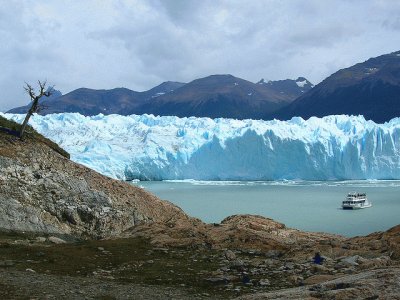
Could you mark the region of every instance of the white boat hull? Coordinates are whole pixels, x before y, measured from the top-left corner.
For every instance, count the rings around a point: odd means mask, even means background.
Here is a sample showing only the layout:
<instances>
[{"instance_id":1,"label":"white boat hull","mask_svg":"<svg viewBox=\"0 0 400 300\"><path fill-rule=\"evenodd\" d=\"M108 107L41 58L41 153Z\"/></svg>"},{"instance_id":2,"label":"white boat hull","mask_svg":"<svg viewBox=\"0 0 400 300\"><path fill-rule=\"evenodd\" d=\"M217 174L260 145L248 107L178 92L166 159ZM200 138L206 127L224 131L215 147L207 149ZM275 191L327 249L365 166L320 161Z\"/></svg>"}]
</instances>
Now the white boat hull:
<instances>
[{"instance_id":1,"label":"white boat hull","mask_svg":"<svg viewBox=\"0 0 400 300\"><path fill-rule=\"evenodd\" d=\"M359 205L342 205L342 209L349 210L354 210L367 208L372 207L372 205L370 202L369 204L361 205L363 206Z\"/></svg>"}]
</instances>

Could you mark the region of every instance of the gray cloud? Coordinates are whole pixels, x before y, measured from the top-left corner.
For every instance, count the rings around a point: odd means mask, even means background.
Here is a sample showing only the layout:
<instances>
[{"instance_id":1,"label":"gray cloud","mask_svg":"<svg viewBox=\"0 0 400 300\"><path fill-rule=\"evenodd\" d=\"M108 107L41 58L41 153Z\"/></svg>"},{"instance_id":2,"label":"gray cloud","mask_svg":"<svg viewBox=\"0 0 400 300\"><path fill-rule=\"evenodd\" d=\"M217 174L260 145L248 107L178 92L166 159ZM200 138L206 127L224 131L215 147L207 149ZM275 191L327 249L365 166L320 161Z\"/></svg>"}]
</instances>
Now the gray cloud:
<instances>
[{"instance_id":1,"label":"gray cloud","mask_svg":"<svg viewBox=\"0 0 400 300\"><path fill-rule=\"evenodd\" d=\"M110 88L123 86L135 90L145 90L166 80L190 81L196 78L213 74L229 73L255 82L263 77L267 79L280 79L304 76L317 83L339 69L381 54L399 50L400 41L399 28L400 1L360 0L346 1L292 0L236 1L220 0L216 1L174 0L123 0L53 1L49 0L19 1L0 0L0 64L2 68L0 75L0 112L27 103L28 99L22 89L24 82L34 82L38 79L46 79L64 93L83 86L93 88Z\"/></svg>"}]
</instances>

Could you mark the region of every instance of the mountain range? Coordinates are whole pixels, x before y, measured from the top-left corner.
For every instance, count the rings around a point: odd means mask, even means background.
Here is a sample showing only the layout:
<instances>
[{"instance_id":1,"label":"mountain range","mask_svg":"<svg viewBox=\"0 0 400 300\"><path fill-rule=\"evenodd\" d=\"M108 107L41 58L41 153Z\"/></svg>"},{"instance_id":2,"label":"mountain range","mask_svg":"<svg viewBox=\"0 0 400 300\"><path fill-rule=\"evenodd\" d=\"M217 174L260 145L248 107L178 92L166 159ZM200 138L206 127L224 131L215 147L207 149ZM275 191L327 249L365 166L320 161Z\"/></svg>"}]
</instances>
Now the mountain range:
<instances>
[{"instance_id":1,"label":"mountain range","mask_svg":"<svg viewBox=\"0 0 400 300\"><path fill-rule=\"evenodd\" d=\"M306 93L302 95L283 109L269 116L270 118L289 119L294 116L300 116L306 119L312 116L322 117L328 115L340 114L361 115L376 122L384 122L396 117L400 117L400 51L372 58L366 61L338 71L327 78Z\"/></svg>"},{"instance_id":2,"label":"mountain range","mask_svg":"<svg viewBox=\"0 0 400 300\"><path fill-rule=\"evenodd\" d=\"M214 75L194 80L188 83L167 81L145 92L138 92L123 88L117 88L109 90L98 90L81 88L64 95L57 91L51 98L46 99L42 102L43 108L39 114L70 112L78 112L84 115L111 114L119 114L123 115L138 114L173 115L180 117L187 117L191 116L216 118L221 117L241 119L276 119L287 120L294 116L299 116L306 119L312 116L320 117L335 114L364 115L365 118L378 122L384 122L400 115L400 51L379 56L338 71L333 74L314 87L306 78L300 77L295 80L264 81L263 79L255 83L229 75ZM23 113L28 110L28 106L11 109L9 113Z\"/></svg>"},{"instance_id":3,"label":"mountain range","mask_svg":"<svg viewBox=\"0 0 400 300\"><path fill-rule=\"evenodd\" d=\"M165 82L145 92L138 92L130 90L126 88L118 88L107 90L100 90L84 88L77 89L63 96L59 90L53 90L52 94L49 98L45 98L41 103L42 108L39 113L44 115L52 113L73 112L78 112L84 115L96 115L100 113L107 114L119 114L123 115L135 113L135 109L144 104L148 100L152 98L169 92L184 85L184 83L174 82ZM29 105L11 109L9 113L24 113L29 109Z\"/></svg>"},{"instance_id":4,"label":"mountain range","mask_svg":"<svg viewBox=\"0 0 400 300\"><path fill-rule=\"evenodd\" d=\"M216 118L221 117L242 119L249 118L261 118L267 113L272 113L287 105L299 96L311 89L313 85L303 76L295 80L267 81L261 80L255 83L229 75L213 75L186 83L167 81L145 92L138 92L123 88L117 88L109 90L97 90L85 88L80 88L62 96L59 91L54 91L53 96L42 101L42 108L40 114L60 113L65 112L78 112L84 115L111 114L129 115L135 114L175 115L180 117L191 116ZM24 106L10 110L9 113L25 113L30 106Z\"/></svg>"},{"instance_id":5,"label":"mountain range","mask_svg":"<svg viewBox=\"0 0 400 300\"><path fill-rule=\"evenodd\" d=\"M220 117L242 119L250 118L254 119L258 119L263 117L265 113L272 113L292 102L299 95L304 91L309 89L312 85L305 79L297 79L301 82L305 81L309 84L306 86L296 84L297 80L287 80L287 85L276 82L265 83L262 81L257 84L229 75L213 75L207 77L195 80L175 90L153 99L140 107L137 112L141 114L145 113L149 113L157 115L174 115L180 117L191 116L216 118Z\"/></svg>"}]
</instances>

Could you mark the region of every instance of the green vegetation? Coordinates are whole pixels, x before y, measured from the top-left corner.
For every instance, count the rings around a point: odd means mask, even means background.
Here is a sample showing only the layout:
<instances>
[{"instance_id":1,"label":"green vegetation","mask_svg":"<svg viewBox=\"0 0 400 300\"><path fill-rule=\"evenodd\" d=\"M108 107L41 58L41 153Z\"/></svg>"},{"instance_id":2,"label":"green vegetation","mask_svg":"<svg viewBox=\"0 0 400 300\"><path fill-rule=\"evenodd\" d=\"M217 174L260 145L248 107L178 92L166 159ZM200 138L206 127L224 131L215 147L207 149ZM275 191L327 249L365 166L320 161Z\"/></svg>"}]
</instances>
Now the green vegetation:
<instances>
[{"instance_id":1,"label":"green vegetation","mask_svg":"<svg viewBox=\"0 0 400 300\"><path fill-rule=\"evenodd\" d=\"M26 138L33 140L38 141L45 144L58 153L65 157L69 159L70 157L69 153L60 147L55 143L45 137L36 131L30 126L28 124L26 132ZM21 129L21 125L13 121L0 116L0 136L11 135L16 136Z\"/></svg>"},{"instance_id":2,"label":"green vegetation","mask_svg":"<svg viewBox=\"0 0 400 300\"><path fill-rule=\"evenodd\" d=\"M208 291L212 284L208 283L201 277L206 275L212 270L218 269L217 253L208 253L205 257L201 251L194 251L187 249L161 249L153 248L146 240L141 238L94 241L87 241L70 244L57 245L46 243L33 245L34 237L30 237L32 244L18 243L18 239L27 241L20 235L14 236L10 233L0 233L0 261L5 260L15 262L14 269L23 271L30 267L39 273L85 277L95 277L105 280L116 281L120 283L134 283L167 286L187 287L191 292L196 293Z\"/></svg>"},{"instance_id":3,"label":"green vegetation","mask_svg":"<svg viewBox=\"0 0 400 300\"><path fill-rule=\"evenodd\" d=\"M17 131L19 130L21 125L11 120L9 120L1 116L0 117L0 127L8 129L15 131ZM32 131L32 129L30 126L30 131Z\"/></svg>"},{"instance_id":4,"label":"green vegetation","mask_svg":"<svg viewBox=\"0 0 400 300\"><path fill-rule=\"evenodd\" d=\"M219 269L226 267L228 263L224 257L224 251L187 248L156 248L147 240L143 238L133 238L106 240L79 241L74 243L54 245L48 242L37 243L35 236L0 232L0 261L10 261L14 264L8 268L21 271L31 269L38 273L51 275L90 278L94 277L109 282L124 284L134 283L139 284L181 288L186 290L191 294L206 294L214 298L229 298L243 294L287 287L289 285L278 275L270 276L272 285L268 287L256 286L242 282L240 268L231 267L232 276L229 282L211 280L219 277ZM265 276L251 274L251 279L257 282ZM248 253L242 253L237 258L246 260L250 258Z\"/></svg>"}]
</instances>

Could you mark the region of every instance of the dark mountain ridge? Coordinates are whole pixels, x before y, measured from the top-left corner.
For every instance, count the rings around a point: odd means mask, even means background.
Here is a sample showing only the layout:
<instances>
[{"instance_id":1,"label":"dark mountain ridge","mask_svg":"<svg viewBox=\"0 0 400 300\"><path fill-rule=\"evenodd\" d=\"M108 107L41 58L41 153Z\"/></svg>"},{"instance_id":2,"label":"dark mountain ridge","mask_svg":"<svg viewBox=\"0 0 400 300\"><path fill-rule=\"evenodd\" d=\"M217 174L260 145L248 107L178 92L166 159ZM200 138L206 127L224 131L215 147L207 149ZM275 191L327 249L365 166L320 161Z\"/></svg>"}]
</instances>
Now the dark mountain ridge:
<instances>
[{"instance_id":1,"label":"dark mountain ridge","mask_svg":"<svg viewBox=\"0 0 400 300\"><path fill-rule=\"evenodd\" d=\"M45 106L43 103L47 103L47 101L54 101L58 98L62 96L62 93L58 90L54 89L53 88L52 93L49 97L45 99L40 101L41 105L40 106L41 110L45 109L46 104ZM31 105L30 103L29 105L18 107L12 109L6 112L9 113L14 113L18 114L21 113L26 113L29 109ZM40 111L39 112L40 114Z\"/></svg>"},{"instance_id":2,"label":"dark mountain ridge","mask_svg":"<svg viewBox=\"0 0 400 300\"><path fill-rule=\"evenodd\" d=\"M109 90L96 90L84 88L80 88L69 93L62 97L57 98L54 102L47 101L44 105L50 105L45 114L60 112L79 112L85 115L93 115L101 112L105 114L110 114L114 113L118 114L133 106L139 105L141 100L138 92L132 91L125 88L117 88Z\"/></svg>"},{"instance_id":3,"label":"dark mountain ridge","mask_svg":"<svg viewBox=\"0 0 400 300\"><path fill-rule=\"evenodd\" d=\"M333 74L289 105L275 114L269 116L285 120L295 116L306 118L313 116L322 117L327 115L338 114L364 115L365 119L370 119L376 122L384 122L396 117L400 116L400 51L369 59L363 63L359 63L348 68L342 69Z\"/></svg>"},{"instance_id":4,"label":"dark mountain ridge","mask_svg":"<svg viewBox=\"0 0 400 300\"><path fill-rule=\"evenodd\" d=\"M258 84L262 84L267 86L272 89L282 94L286 94L290 96L290 97L297 98L302 95L313 87L313 84L303 77L299 77L295 80L287 79L283 80L271 81L266 82L262 78L258 83Z\"/></svg>"},{"instance_id":5,"label":"dark mountain ridge","mask_svg":"<svg viewBox=\"0 0 400 300\"><path fill-rule=\"evenodd\" d=\"M213 75L203 78L197 79L187 84L178 82L167 81L145 92L138 92L123 88L117 88L109 90L97 90L85 88L80 88L65 95L57 92L57 96L42 101L43 109L38 113L43 114L70 112L77 112L84 115L109 114L119 114L123 115L136 114L174 115L182 117L197 116L215 118L219 117L236 118L262 118L265 113L271 113L287 105L306 90L312 86L304 77L296 80L272 81L265 83L261 82L257 84L229 75ZM9 113L25 113L30 107L25 106L10 110ZM300 80L310 85L310 87L299 86L296 82Z\"/></svg>"},{"instance_id":6,"label":"dark mountain ridge","mask_svg":"<svg viewBox=\"0 0 400 300\"><path fill-rule=\"evenodd\" d=\"M55 89L52 96L41 101L42 110L38 113L45 115L45 114L69 112L78 112L84 115L96 115L100 113L107 114L119 114L123 115L135 113L136 108L143 104L147 100L171 91L184 85L184 83L167 81L145 92L138 92L125 88L117 88L106 90L104 89L100 90L85 88L80 88L64 95ZM7 111L10 113L26 113L30 105L16 108Z\"/></svg>"},{"instance_id":7,"label":"dark mountain ridge","mask_svg":"<svg viewBox=\"0 0 400 300\"><path fill-rule=\"evenodd\" d=\"M150 90L143 92L141 94L142 99L146 99L148 100L152 98L158 97L163 95L174 91L175 90L180 88L186 84L187 83L176 82L170 81L166 81L155 87L150 89Z\"/></svg>"},{"instance_id":8,"label":"dark mountain ridge","mask_svg":"<svg viewBox=\"0 0 400 300\"><path fill-rule=\"evenodd\" d=\"M221 117L242 119L247 118L261 118L265 112L271 113L286 105L295 99L291 94L281 93L266 85L257 84L229 75L212 75L207 77L195 80L174 91L156 98L139 108L138 113L151 113L157 115L173 115L181 117L186 117L191 116L216 118Z\"/></svg>"}]
</instances>

